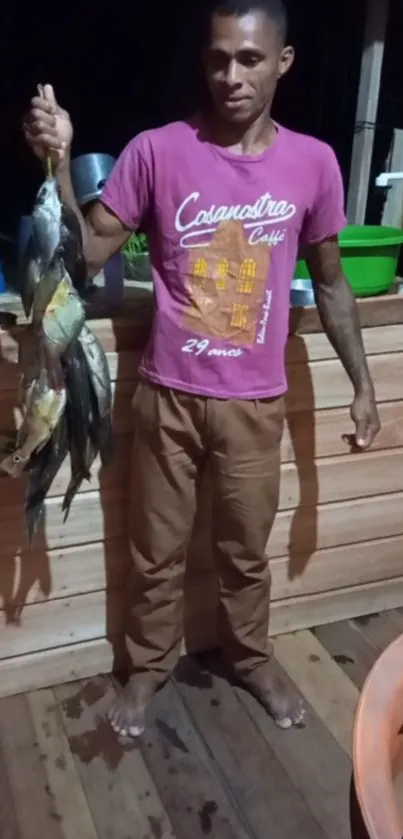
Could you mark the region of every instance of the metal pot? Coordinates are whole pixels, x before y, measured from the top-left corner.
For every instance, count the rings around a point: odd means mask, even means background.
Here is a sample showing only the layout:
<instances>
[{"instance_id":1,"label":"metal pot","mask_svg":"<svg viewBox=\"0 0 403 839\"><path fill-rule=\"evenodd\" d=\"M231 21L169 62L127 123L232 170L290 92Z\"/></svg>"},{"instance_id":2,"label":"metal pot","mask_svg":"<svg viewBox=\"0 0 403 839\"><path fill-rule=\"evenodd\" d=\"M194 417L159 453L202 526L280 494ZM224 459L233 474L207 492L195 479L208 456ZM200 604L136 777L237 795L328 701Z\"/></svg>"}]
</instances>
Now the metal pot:
<instances>
[{"instance_id":1,"label":"metal pot","mask_svg":"<svg viewBox=\"0 0 403 839\"><path fill-rule=\"evenodd\" d=\"M74 191L78 204L82 206L99 198L102 192L104 186L116 162L115 158L109 154L97 153L89 153L73 159L71 162L71 177Z\"/></svg>"},{"instance_id":2,"label":"metal pot","mask_svg":"<svg viewBox=\"0 0 403 839\"><path fill-rule=\"evenodd\" d=\"M290 307L303 307L316 305L311 279L293 279L291 286L290 301Z\"/></svg>"}]
</instances>

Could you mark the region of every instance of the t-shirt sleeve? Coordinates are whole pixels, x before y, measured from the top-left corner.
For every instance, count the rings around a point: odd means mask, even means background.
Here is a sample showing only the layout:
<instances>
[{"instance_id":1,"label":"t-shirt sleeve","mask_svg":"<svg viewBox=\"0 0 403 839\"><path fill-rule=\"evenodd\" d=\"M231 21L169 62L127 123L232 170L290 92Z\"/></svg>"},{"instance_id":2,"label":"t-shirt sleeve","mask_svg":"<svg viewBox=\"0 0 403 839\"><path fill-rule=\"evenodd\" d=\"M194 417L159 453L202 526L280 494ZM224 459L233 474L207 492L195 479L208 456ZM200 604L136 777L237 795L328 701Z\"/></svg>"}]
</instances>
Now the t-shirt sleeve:
<instances>
[{"instance_id":1,"label":"t-shirt sleeve","mask_svg":"<svg viewBox=\"0 0 403 839\"><path fill-rule=\"evenodd\" d=\"M347 223L344 208L344 189L340 167L333 151L329 146L322 144L321 149L321 156L317 163L319 170L316 193L311 204L305 215L300 241L302 247L312 245L338 234L344 229Z\"/></svg>"},{"instance_id":2,"label":"t-shirt sleeve","mask_svg":"<svg viewBox=\"0 0 403 839\"><path fill-rule=\"evenodd\" d=\"M150 147L143 135L139 136L131 140L120 155L105 185L100 200L108 209L112 211L127 228L134 231L144 224L150 212L152 190L151 167L151 152Z\"/></svg>"}]
</instances>

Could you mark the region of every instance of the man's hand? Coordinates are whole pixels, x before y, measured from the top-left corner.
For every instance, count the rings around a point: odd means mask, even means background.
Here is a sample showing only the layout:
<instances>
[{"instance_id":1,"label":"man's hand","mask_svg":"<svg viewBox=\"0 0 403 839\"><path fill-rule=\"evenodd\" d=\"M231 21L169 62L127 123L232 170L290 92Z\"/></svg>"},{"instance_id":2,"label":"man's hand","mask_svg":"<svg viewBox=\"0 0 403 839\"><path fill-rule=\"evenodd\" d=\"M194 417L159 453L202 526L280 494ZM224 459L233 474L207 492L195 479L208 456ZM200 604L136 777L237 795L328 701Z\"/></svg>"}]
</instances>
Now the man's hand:
<instances>
[{"instance_id":1,"label":"man's hand","mask_svg":"<svg viewBox=\"0 0 403 839\"><path fill-rule=\"evenodd\" d=\"M23 122L23 130L26 141L36 155L42 162L49 155L55 168L60 168L68 161L73 135L73 129L69 114L58 105L51 85L38 86L38 95L31 100L31 107Z\"/></svg>"},{"instance_id":2,"label":"man's hand","mask_svg":"<svg viewBox=\"0 0 403 839\"><path fill-rule=\"evenodd\" d=\"M351 441L357 449L364 450L369 449L381 428L379 416L373 391L368 391L356 396L351 407L351 416L356 428L355 439Z\"/></svg>"}]
</instances>

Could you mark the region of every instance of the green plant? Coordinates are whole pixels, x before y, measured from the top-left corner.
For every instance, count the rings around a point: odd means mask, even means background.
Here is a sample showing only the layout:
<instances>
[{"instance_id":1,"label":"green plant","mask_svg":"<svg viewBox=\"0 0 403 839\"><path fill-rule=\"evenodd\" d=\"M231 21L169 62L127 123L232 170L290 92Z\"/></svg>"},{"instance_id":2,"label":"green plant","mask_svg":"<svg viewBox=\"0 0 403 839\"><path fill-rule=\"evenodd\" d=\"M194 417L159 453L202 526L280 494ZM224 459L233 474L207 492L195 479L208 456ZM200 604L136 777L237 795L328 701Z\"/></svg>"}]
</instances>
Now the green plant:
<instances>
[{"instance_id":1,"label":"green plant","mask_svg":"<svg viewBox=\"0 0 403 839\"><path fill-rule=\"evenodd\" d=\"M123 252L129 262L133 260L137 257L144 254L148 254L148 244L146 235L141 233L133 233L123 248Z\"/></svg>"}]
</instances>

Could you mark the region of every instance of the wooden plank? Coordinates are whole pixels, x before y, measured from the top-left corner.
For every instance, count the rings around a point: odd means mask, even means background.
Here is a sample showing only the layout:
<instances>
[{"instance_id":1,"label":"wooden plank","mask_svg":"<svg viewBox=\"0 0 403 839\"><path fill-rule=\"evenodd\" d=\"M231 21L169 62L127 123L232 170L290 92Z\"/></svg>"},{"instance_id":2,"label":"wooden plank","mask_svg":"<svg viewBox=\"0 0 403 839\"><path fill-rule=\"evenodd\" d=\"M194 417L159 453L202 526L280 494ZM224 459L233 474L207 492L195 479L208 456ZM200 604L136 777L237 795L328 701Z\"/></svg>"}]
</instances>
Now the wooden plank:
<instances>
[{"instance_id":1,"label":"wooden plank","mask_svg":"<svg viewBox=\"0 0 403 839\"><path fill-rule=\"evenodd\" d=\"M361 691L368 674L378 657L378 651L360 631L353 621L339 621L335 623L317 627L313 631L317 639L346 674L357 688Z\"/></svg>"},{"instance_id":2,"label":"wooden plank","mask_svg":"<svg viewBox=\"0 0 403 839\"><path fill-rule=\"evenodd\" d=\"M9 623L25 617L21 607L93 592L121 590L125 587L131 562L127 544L124 538L61 549L44 554L32 552L24 564L17 554L12 563L0 562L0 609L5 610ZM402 536L343 546L313 553L306 567L300 572L290 567L289 556L271 559L272 590L271 596L274 601L348 588L374 582L392 580L401 574L403 542ZM195 589L205 586L206 573L211 573L211 566L207 565L205 553L192 557L190 582Z\"/></svg>"},{"instance_id":3,"label":"wooden plank","mask_svg":"<svg viewBox=\"0 0 403 839\"><path fill-rule=\"evenodd\" d=\"M311 362L338 358L337 355L324 332L302 335L296 335L289 338L286 348L286 361L287 365L299 363L304 364ZM403 352L403 331L400 324L393 324L389 326L379 326L372 328L363 329L362 333L365 349L367 355L376 355L386 353Z\"/></svg>"},{"instance_id":4,"label":"wooden plank","mask_svg":"<svg viewBox=\"0 0 403 839\"><path fill-rule=\"evenodd\" d=\"M313 411L290 412L287 416L282 443L281 452L283 462L297 461L299 464L310 463L317 458L347 454L348 447L342 436L353 433L354 429L350 416L348 406L338 409ZM381 423L381 431L375 440L371 451L384 450L403 446L403 401L389 402L379 404L379 412Z\"/></svg>"},{"instance_id":5,"label":"wooden plank","mask_svg":"<svg viewBox=\"0 0 403 839\"><path fill-rule=\"evenodd\" d=\"M366 218L366 211L372 164L375 130L377 119L387 24L389 11L389 0L367 0L367 11L359 88L355 122L355 136L353 145L347 205L347 217L350 224L364 225Z\"/></svg>"},{"instance_id":6,"label":"wooden plank","mask_svg":"<svg viewBox=\"0 0 403 839\"><path fill-rule=\"evenodd\" d=\"M355 617L368 612L369 607L376 612L399 607L403 601L403 577L397 577L390 580L381 580L375 583L366 583L332 591L324 591L314 594L272 601L270 613L270 635L276 635L323 624ZM186 637L186 642L189 650L205 649L217 645L214 626L218 604L218 595L215 574L199 575L198 582L188 593Z\"/></svg>"},{"instance_id":7,"label":"wooden plank","mask_svg":"<svg viewBox=\"0 0 403 839\"><path fill-rule=\"evenodd\" d=\"M358 696L358 691L349 679L322 646L308 630L294 634L287 634L275 639L275 655L280 664L297 686L320 718L346 753L350 756L352 731Z\"/></svg>"},{"instance_id":8,"label":"wooden plank","mask_svg":"<svg viewBox=\"0 0 403 839\"><path fill-rule=\"evenodd\" d=\"M149 725L140 742L141 751L172 825L176 839L200 838L204 835L225 839L252 839L236 801L223 782L223 778L208 749L188 715L184 705L171 683L156 695L150 708Z\"/></svg>"},{"instance_id":9,"label":"wooden plank","mask_svg":"<svg viewBox=\"0 0 403 839\"><path fill-rule=\"evenodd\" d=\"M46 499L45 508L45 522L43 532L38 534L33 547L38 555L40 551L60 549L86 543L112 539L127 534L127 493L107 490L101 494L97 490L78 495L75 500L69 518L64 526L63 522L60 497ZM0 556L14 557L18 552L23 551L28 563L30 554L26 540L23 509L13 506L9 507L4 504L0 508L0 528L2 535L0 547Z\"/></svg>"},{"instance_id":10,"label":"wooden plank","mask_svg":"<svg viewBox=\"0 0 403 839\"><path fill-rule=\"evenodd\" d=\"M1 791L0 804L0 836L4 839L22 839L18 825L11 787L9 781L6 761L3 754L0 740L0 787Z\"/></svg>"},{"instance_id":11,"label":"wooden plank","mask_svg":"<svg viewBox=\"0 0 403 839\"><path fill-rule=\"evenodd\" d=\"M56 816L61 822L65 839L98 839L95 827L68 743L63 728L63 723L60 709L52 690L42 690L28 694L27 699L45 769L48 785L53 799Z\"/></svg>"},{"instance_id":12,"label":"wooden plank","mask_svg":"<svg viewBox=\"0 0 403 839\"><path fill-rule=\"evenodd\" d=\"M271 597L272 601L352 587L374 582L390 580L400 576L402 567L403 537L399 536L389 538L343 545L314 552L308 556L304 553L281 557L271 558L269 542L267 553L271 571L272 583ZM210 584L206 575L214 573L214 562L209 541L209 534L207 529L193 545L194 549L188 560L189 570L189 580L202 591Z\"/></svg>"},{"instance_id":13,"label":"wooden plank","mask_svg":"<svg viewBox=\"0 0 403 839\"><path fill-rule=\"evenodd\" d=\"M369 608L379 611L395 608L401 605L403 598L403 576L394 579L345 588L334 591L328 591L304 597L299 597L273 602L271 612L270 632L273 636L283 633L355 617L368 611Z\"/></svg>"},{"instance_id":14,"label":"wooden plank","mask_svg":"<svg viewBox=\"0 0 403 839\"><path fill-rule=\"evenodd\" d=\"M114 654L111 643L103 637L95 640L33 653L28 655L16 656L0 661L0 697L9 697L35 689L49 687L53 685L111 672L115 661Z\"/></svg>"},{"instance_id":15,"label":"wooden plank","mask_svg":"<svg viewBox=\"0 0 403 839\"><path fill-rule=\"evenodd\" d=\"M390 294L356 300L361 328L370 328L403 323L403 297L399 294ZM323 328L315 305L307 307L290 309L289 331L291 335L323 332Z\"/></svg>"},{"instance_id":16,"label":"wooden plank","mask_svg":"<svg viewBox=\"0 0 403 839\"><path fill-rule=\"evenodd\" d=\"M51 790L47 783L44 767L26 698L21 696L2 700L0 704L0 739L7 767L18 822L22 839L66 839L54 803ZM5 792L3 786L1 792L2 798Z\"/></svg>"},{"instance_id":17,"label":"wooden plank","mask_svg":"<svg viewBox=\"0 0 403 839\"><path fill-rule=\"evenodd\" d=\"M356 617L354 623L366 638L377 648L379 653L396 640L402 632L402 628L396 620L397 611L392 609L381 614L378 613Z\"/></svg>"},{"instance_id":18,"label":"wooden plank","mask_svg":"<svg viewBox=\"0 0 403 839\"><path fill-rule=\"evenodd\" d=\"M223 678L221 669L217 667L217 660L213 660L211 669L202 669L191 659L183 658L175 672L175 684L185 705L188 714L206 745L224 780L226 788L230 790L247 823L250 833L257 839L266 839L269 819L276 827L276 831L280 837L292 837L296 835L309 839L326 835L319 827L299 792L294 788L287 774L264 739L260 737L256 727L240 702L233 687Z\"/></svg>"},{"instance_id":19,"label":"wooden plank","mask_svg":"<svg viewBox=\"0 0 403 839\"><path fill-rule=\"evenodd\" d=\"M305 566L309 558L315 551L347 544L400 535L403 533L403 492L385 495L333 503L317 507L304 507L299 514L294 511L282 511L277 515L269 542L268 550L271 557L289 555L299 557L294 562L300 570ZM302 554L307 559L301 563Z\"/></svg>"},{"instance_id":20,"label":"wooden plank","mask_svg":"<svg viewBox=\"0 0 403 839\"><path fill-rule=\"evenodd\" d=\"M262 706L245 690L237 689L238 696L256 727L290 778L295 788L299 790L321 828L329 839L351 839L349 803L351 776L351 763L347 756L323 723L314 712L309 704L306 704L306 727L294 730L287 736L273 723ZM301 698L303 696L274 658L271 663L272 672L285 683L289 690Z\"/></svg>"},{"instance_id":21,"label":"wooden plank","mask_svg":"<svg viewBox=\"0 0 403 839\"><path fill-rule=\"evenodd\" d=\"M13 562L0 562L0 610L6 611L8 623L13 623L22 618L21 609L24 605L72 597L76 595L107 589L111 591L124 588L126 584L131 562L127 541L124 537L104 542L99 542L43 553L32 552L25 563L19 554L13 557Z\"/></svg>"},{"instance_id":22,"label":"wooden plank","mask_svg":"<svg viewBox=\"0 0 403 839\"><path fill-rule=\"evenodd\" d=\"M349 406L353 397L352 386L346 374L339 361L330 360L313 363L303 367L299 364L289 366L287 370L288 382L287 411L304 411ZM391 353L378 356L371 356L368 360L375 387L378 402L387 402L402 399L401 383L403 379L403 353Z\"/></svg>"},{"instance_id":23,"label":"wooden plank","mask_svg":"<svg viewBox=\"0 0 403 839\"><path fill-rule=\"evenodd\" d=\"M140 839L149 839L154 836L160 839L175 839L168 817L140 751L134 741L122 742L117 738L106 719L106 711L114 694L109 678L97 678L93 680L56 688L54 692L61 708L64 726L97 831L98 839L128 839L129 835Z\"/></svg>"},{"instance_id":24,"label":"wooden plank","mask_svg":"<svg viewBox=\"0 0 403 839\"><path fill-rule=\"evenodd\" d=\"M333 591L342 588L348 588L376 582L396 579L401 575L402 565L403 539L400 535L389 539L345 545L327 550L315 552L310 558L308 564L298 573L295 562L293 568L288 557L278 558L271 561L272 589L271 596L273 601L288 598Z\"/></svg>"},{"instance_id":25,"label":"wooden plank","mask_svg":"<svg viewBox=\"0 0 403 839\"><path fill-rule=\"evenodd\" d=\"M78 643L106 636L108 631L114 635L122 631L122 616L124 600L124 592L113 592L107 600L105 590L86 594L81 594L76 597L28 605L24 610L20 625L8 625L5 611L0 613L0 659L23 655L39 651Z\"/></svg>"},{"instance_id":26,"label":"wooden plank","mask_svg":"<svg viewBox=\"0 0 403 839\"><path fill-rule=\"evenodd\" d=\"M318 460L303 464L286 464L282 465L279 510L295 509L299 506L305 507L373 496L403 491L403 448L382 452L367 452L365 456L348 454L342 456Z\"/></svg>"}]
</instances>

